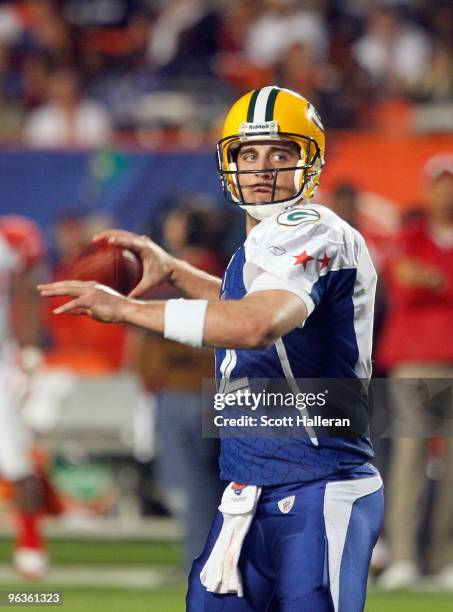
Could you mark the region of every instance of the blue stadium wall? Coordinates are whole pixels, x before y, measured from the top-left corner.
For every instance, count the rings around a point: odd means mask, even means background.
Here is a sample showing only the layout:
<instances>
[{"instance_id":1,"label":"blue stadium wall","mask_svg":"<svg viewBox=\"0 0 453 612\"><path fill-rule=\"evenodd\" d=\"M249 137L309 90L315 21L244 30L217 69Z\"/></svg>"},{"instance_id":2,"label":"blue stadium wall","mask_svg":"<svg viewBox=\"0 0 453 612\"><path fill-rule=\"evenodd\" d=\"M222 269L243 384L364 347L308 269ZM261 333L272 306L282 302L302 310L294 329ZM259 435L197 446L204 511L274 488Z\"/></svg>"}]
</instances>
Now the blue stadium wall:
<instances>
[{"instance_id":1,"label":"blue stadium wall","mask_svg":"<svg viewBox=\"0 0 453 612\"><path fill-rule=\"evenodd\" d=\"M0 153L0 214L19 214L29 216L47 232L61 211L77 209L85 213L105 211L111 214L122 227L135 231L142 231L145 221L157 217L169 200L193 194L209 197L222 206L222 198L213 154L141 153L124 153L106 150L93 152L43 152L5 151Z\"/></svg>"}]
</instances>

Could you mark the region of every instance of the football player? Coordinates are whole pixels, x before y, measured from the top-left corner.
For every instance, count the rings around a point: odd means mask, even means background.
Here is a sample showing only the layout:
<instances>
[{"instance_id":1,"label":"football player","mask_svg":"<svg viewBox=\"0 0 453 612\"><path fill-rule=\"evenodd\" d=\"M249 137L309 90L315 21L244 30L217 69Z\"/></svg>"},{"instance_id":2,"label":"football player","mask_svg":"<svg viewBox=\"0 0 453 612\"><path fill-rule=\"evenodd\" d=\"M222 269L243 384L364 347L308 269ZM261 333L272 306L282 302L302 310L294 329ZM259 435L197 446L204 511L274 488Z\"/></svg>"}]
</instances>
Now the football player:
<instances>
[{"instance_id":1,"label":"football player","mask_svg":"<svg viewBox=\"0 0 453 612\"><path fill-rule=\"evenodd\" d=\"M141 325L182 343L215 347L218 389L239 388L253 379L286 379L293 392L299 378L369 379L371 372L372 321L376 275L362 236L328 208L308 202L318 184L324 160L325 143L323 125L313 106L300 94L271 85L245 94L229 110L217 149L218 168L225 197L246 211L247 239L231 258L222 281L169 256L150 239L115 230L98 236L137 251L144 264L143 278L127 299L95 283L73 281L39 286L43 296L68 295L72 299L55 312L83 312L102 321L123 321ZM383 507L382 480L370 462L373 452L367 435L346 438L322 436L322 431L308 424L304 435L271 437L228 435L221 438L221 479L229 481L202 555L194 561L189 581L187 609L192 612L203 610L235 611L360 612L364 607L370 556L381 526ZM148 302L135 299L149 287L166 281L173 283L187 299Z\"/></svg>"},{"instance_id":2,"label":"football player","mask_svg":"<svg viewBox=\"0 0 453 612\"><path fill-rule=\"evenodd\" d=\"M40 353L38 347L40 321L39 304L35 298L36 273L44 254L43 240L39 229L30 219L16 215L0 216L0 477L12 484L14 505L17 512L18 528L14 556L14 567L23 577L36 579L43 577L47 571L48 565L47 551L40 527L41 516L49 510L48 503L53 504L54 495L44 474L35 466L31 456L32 446L31 434L21 418L21 403L27 392L27 372L39 365Z\"/></svg>"}]
</instances>

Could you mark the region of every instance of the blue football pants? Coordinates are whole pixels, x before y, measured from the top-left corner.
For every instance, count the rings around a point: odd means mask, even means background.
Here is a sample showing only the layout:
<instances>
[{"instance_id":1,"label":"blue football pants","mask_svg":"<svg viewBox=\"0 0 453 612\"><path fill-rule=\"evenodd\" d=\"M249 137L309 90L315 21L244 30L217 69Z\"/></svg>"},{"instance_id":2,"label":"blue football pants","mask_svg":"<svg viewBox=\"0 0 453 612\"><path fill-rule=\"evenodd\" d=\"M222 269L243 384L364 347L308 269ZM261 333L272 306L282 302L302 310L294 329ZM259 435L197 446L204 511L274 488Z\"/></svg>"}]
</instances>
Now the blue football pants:
<instances>
[{"instance_id":1,"label":"blue football pants","mask_svg":"<svg viewBox=\"0 0 453 612\"><path fill-rule=\"evenodd\" d=\"M379 476L363 478L323 481L303 485L299 484L263 488L255 515L243 545L239 562L245 597L238 597L234 594L217 594L207 591L200 581L200 573L210 554L222 527L223 517L219 511L212 525L204 551L194 562L190 573L187 600L187 612L362 612L364 608L369 567L372 551L380 531L383 517L383 488ZM294 501L289 513L283 513L277 504L280 500L293 497Z\"/></svg>"}]
</instances>

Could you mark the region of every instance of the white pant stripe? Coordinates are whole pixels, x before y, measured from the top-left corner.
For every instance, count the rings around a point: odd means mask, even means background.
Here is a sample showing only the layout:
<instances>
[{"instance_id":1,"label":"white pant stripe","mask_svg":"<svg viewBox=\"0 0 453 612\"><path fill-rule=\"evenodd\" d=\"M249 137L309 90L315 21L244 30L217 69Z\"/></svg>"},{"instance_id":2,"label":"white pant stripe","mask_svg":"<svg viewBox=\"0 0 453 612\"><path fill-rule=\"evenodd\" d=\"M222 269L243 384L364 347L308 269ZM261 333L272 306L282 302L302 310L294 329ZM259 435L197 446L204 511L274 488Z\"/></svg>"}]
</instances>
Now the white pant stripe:
<instances>
[{"instance_id":1,"label":"white pant stripe","mask_svg":"<svg viewBox=\"0 0 453 612\"><path fill-rule=\"evenodd\" d=\"M353 505L357 499L375 492L381 488L383 484L380 475L353 480L329 482L326 486L324 501L324 514L325 526L328 543L328 561L330 589L335 612L339 612L340 582L340 575L341 563L348 529Z\"/></svg>"}]
</instances>

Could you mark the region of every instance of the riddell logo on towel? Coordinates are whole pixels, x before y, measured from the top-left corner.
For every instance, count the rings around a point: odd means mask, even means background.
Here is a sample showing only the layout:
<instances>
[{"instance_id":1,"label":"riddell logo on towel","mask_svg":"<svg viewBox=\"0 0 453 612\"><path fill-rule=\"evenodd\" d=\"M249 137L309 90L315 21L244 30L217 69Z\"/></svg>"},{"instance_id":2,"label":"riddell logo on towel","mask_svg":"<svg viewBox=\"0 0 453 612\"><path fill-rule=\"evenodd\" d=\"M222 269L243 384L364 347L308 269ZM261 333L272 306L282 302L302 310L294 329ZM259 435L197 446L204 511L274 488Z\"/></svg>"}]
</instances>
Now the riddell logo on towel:
<instances>
[{"instance_id":1,"label":"riddell logo on towel","mask_svg":"<svg viewBox=\"0 0 453 612\"><path fill-rule=\"evenodd\" d=\"M281 512L285 514L290 512L294 504L295 500L295 496L291 496L281 500L278 502L278 506Z\"/></svg>"}]
</instances>

